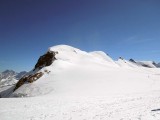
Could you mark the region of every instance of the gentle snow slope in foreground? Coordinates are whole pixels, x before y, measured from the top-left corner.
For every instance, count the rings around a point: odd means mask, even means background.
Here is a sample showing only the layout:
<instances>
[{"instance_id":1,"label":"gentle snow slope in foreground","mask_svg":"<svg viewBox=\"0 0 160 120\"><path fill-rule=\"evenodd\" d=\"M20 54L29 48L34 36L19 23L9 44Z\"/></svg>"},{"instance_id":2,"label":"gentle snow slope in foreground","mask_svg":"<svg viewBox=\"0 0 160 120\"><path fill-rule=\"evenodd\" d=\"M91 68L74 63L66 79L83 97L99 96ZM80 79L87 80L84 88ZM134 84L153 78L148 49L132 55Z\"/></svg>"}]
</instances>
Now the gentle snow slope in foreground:
<instances>
[{"instance_id":1,"label":"gentle snow slope in foreground","mask_svg":"<svg viewBox=\"0 0 160 120\"><path fill-rule=\"evenodd\" d=\"M34 82L29 84L25 84L15 91L13 94L23 94L29 96L37 96L35 97L22 98L16 99L17 98L0 99L0 120L9 120L13 119L18 120L130 120L156 120L160 119L160 111L158 110L160 107L160 70L156 68L151 68L137 67L135 64L131 65L128 61L124 62L123 61L115 62L108 56L104 53L99 51L88 53L72 47L62 45L49 48L50 51L58 51L58 54L56 56L57 60L53 62L53 64L47 67L41 69L42 72L46 70L51 71L50 73L44 75L38 80Z\"/></svg>"}]
</instances>

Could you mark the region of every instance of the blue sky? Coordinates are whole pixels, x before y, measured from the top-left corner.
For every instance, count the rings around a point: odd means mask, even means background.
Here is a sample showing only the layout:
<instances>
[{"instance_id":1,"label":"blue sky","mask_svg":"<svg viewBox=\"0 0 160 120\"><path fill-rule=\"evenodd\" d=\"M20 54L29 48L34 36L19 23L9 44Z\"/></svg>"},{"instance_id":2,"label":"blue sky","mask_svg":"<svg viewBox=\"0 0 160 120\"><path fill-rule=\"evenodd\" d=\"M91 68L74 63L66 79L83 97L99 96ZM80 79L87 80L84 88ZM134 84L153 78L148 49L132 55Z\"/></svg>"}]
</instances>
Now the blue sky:
<instances>
[{"instance_id":1,"label":"blue sky","mask_svg":"<svg viewBox=\"0 0 160 120\"><path fill-rule=\"evenodd\" d=\"M160 0L0 0L0 71L7 69L12 69L17 71L26 70L31 70L34 66L39 56L43 54L47 51L48 47L60 44L67 44L78 48L86 51L101 50L107 53L114 59L116 59L121 56L127 59L132 58L136 60L153 60L157 62L160 62L160 15Z\"/></svg>"}]
</instances>

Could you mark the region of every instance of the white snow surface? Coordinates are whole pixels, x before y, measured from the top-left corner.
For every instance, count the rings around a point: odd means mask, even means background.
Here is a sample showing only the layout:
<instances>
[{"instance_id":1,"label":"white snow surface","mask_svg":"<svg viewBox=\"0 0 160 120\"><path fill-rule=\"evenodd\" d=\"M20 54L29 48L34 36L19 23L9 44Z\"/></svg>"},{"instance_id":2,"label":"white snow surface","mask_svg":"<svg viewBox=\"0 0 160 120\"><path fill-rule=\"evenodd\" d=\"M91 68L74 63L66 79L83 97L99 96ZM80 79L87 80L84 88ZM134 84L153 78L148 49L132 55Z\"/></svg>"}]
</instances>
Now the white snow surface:
<instances>
[{"instance_id":1,"label":"white snow surface","mask_svg":"<svg viewBox=\"0 0 160 120\"><path fill-rule=\"evenodd\" d=\"M49 48L49 51L57 51L56 59L53 64L40 70L44 75L39 79L33 83L25 84L18 89L13 93L9 96L11 97L19 95L29 96L25 98L0 98L0 120L13 120L11 119L20 120L159 120L160 118L160 68L148 68L140 67L128 61L124 60L120 60L116 61L116 62L103 52L99 51L92 52L88 53L73 47L65 45L60 45ZM52 71L47 74L45 71Z\"/></svg>"}]
</instances>

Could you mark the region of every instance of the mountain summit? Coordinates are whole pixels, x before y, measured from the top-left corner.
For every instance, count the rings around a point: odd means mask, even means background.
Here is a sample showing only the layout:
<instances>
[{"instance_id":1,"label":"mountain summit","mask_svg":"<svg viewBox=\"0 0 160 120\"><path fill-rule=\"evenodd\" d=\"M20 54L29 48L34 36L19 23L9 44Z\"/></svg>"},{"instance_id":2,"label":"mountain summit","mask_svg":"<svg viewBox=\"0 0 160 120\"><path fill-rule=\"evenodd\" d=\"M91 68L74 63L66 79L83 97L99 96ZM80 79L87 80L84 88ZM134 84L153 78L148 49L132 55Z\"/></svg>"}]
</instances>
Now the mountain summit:
<instances>
[{"instance_id":1,"label":"mountain summit","mask_svg":"<svg viewBox=\"0 0 160 120\"><path fill-rule=\"evenodd\" d=\"M36 64L33 69L20 79L14 87L12 87L5 95L5 90L1 96L15 97L36 96L40 96L46 94L53 96L58 95L103 95L132 92L143 91L151 89L158 89L152 83L152 87L150 87L151 81L148 81L148 77L151 77L151 74L158 74L159 70L151 66L150 69L146 67L143 67L142 63L134 61L133 59L129 61L121 58L117 61L115 61L106 54L104 52L100 51L86 52L76 48L70 46L64 45L60 45L56 46L50 47L48 51L43 55L39 58ZM145 62L145 64L149 64L152 62ZM139 80L139 76L141 76L141 80ZM146 73L147 74L141 74ZM143 90L142 88L143 85Z\"/></svg>"},{"instance_id":2,"label":"mountain summit","mask_svg":"<svg viewBox=\"0 0 160 120\"><path fill-rule=\"evenodd\" d=\"M0 106L4 109L0 109L1 117L2 120L11 119L22 120L40 120L44 119L49 120L108 120L113 120L125 119L123 120L133 119L152 120L160 118L159 112L160 101L159 103L160 95L160 69L152 65L155 63L143 61L140 63L132 59L128 61L121 57L116 62L105 53L101 51L86 52L70 46L64 45L57 45L49 48L47 52L44 55L40 56L37 62L31 71L24 75L14 86L2 87L6 89L0 89ZM4 74L13 75L14 71L5 71ZM4 99L4 97L20 97L17 99Z\"/></svg>"}]
</instances>

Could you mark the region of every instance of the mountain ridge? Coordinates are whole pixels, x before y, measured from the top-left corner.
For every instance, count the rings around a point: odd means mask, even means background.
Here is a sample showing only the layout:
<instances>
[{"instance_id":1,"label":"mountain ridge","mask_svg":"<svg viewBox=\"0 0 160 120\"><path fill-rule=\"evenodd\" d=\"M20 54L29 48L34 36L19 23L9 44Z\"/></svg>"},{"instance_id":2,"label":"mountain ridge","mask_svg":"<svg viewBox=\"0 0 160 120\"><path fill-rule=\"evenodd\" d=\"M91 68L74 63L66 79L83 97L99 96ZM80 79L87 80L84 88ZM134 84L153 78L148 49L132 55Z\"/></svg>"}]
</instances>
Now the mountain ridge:
<instances>
[{"instance_id":1,"label":"mountain ridge","mask_svg":"<svg viewBox=\"0 0 160 120\"><path fill-rule=\"evenodd\" d=\"M39 58L34 68L18 81L14 88L11 89L10 94L8 91L7 94L9 95L4 95L4 92L3 93L4 96L16 97L37 96L44 94L51 93L55 90L59 90L64 92L68 90L62 90L65 89L69 89L69 84L64 81L65 84L67 84L64 88L58 87L59 88L56 87L63 83L59 83L57 80L58 84L59 85L54 85L52 79L56 77L57 74L59 77L59 74L64 72L72 81L73 83L78 84L73 80L72 80L74 75L73 74L71 78L69 73L67 72L72 72L76 71L76 74L74 74L78 76L74 79L78 79L79 73L82 77L86 75L85 80L87 76L94 80L95 79L97 82L97 76L106 76L106 78L108 78L107 73L99 72L102 71L111 71L112 74L112 70L116 72L118 70L123 76L123 71L127 71L127 73L130 74L130 72L136 74L131 70L144 71L149 70L148 67L138 64L137 65L137 61L132 60L130 61L120 57L118 61L115 61L105 53L101 51L86 52L76 48L70 46L64 45L57 45L59 46L54 46L49 48L47 52ZM78 88L71 87L73 90L81 93L80 90L79 86L75 85ZM107 89L103 87L102 88L98 90L100 94L105 94L104 92L100 93L100 90L103 89ZM154 69L157 67L149 67L152 72L152 68ZM123 91L123 88L119 88L122 89L118 91ZM107 83L103 81L102 83L106 84ZM130 87L130 83L126 82L125 84L128 83ZM92 76L95 76L95 78L92 78ZM44 87L43 84L47 84ZM96 84L94 85L93 83L93 86L97 86ZM112 79L115 80L114 76ZM115 89L119 89L118 87ZM118 76L122 77L121 75ZM126 86L128 90L128 87ZM63 77L62 80L64 79ZM117 83L116 86L118 85Z\"/></svg>"},{"instance_id":2,"label":"mountain ridge","mask_svg":"<svg viewBox=\"0 0 160 120\"><path fill-rule=\"evenodd\" d=\"M6 70L0 73L0 87L9 86L11 86L17 83L17 81L27 73L26 71L18 72L20 73L13 71L15 70L8 70L10 69Z\"/></svg>"}]
</instances>

